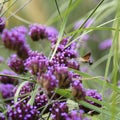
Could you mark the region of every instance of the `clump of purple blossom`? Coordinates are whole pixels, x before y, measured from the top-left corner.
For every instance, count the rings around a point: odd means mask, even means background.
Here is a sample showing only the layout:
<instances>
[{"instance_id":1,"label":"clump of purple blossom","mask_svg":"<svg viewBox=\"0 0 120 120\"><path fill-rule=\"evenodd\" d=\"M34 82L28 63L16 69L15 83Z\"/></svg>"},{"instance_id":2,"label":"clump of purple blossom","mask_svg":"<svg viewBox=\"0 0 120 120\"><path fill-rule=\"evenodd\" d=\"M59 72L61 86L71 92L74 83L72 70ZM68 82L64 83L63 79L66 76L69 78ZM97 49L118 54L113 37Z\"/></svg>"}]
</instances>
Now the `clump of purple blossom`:
<instances>
[{"instance_id":1,"label":"clump of purple blossom","mask_svg":"<svg viewBox=\"0 0 120 120\"><path fill-rule=\"evenodd\" d=\"M22 101L25 103L27 103L30 99L30 93L35 89L35 85L36 84L32 83L29 82L25 84L21 89L19 93L19 96L18 101L20 101L25 98L26 99ZM41 111L48 101L48 99L45 93L42 92L41 89L40 89L37 94L34 101L34 106L38 107L36 108L39 109ZM13 90L13 91L14 96L17 91L18 87L15 87ZM12 104L14 104L14 101L11 101Z\"/></svg>"},{"instance_id":2,"label":"clump of purple blossom","mask_svg":"<svg viewBox=\"0 0 120 120\"><path fill-rule=\"evenodd\" d=\"M72 83L72 94L75 100L78 101L84 99L85 99L85 89L84 89L82 84L80 80L74 80Z\"/></svg>"},{"instance_id":3,"label":"clump of purple blossom","mask_svg":"<svg viewBox=\"0 0 120 120\"><path fill-rule=\"evenodd\" d=\"M23 59L26 59L28 56L28 52L30 49L26 41L26 38L27 28L23 26L19 26L17 27L16 27L10 30L6 29L4 29L2 34L1 37L5 47L11 50L12 50L16 51L18 56Z\"/></svg>"},{"instance_id":4,"label":"clump of purple blossom","mask_svg":"<svg viewBox=\"0 0 120 120\"><path fill-rule=\"evenodd\" d=\"M21 102L16 104L15 104L13 108L9 107L8 109L7 116L8 119L17 120L34 120L32 119L37 120L39 119L39 115L40 113L35 106L30 106L32 105L25 104Z\"/></svg>"},{"instance_id":5,"label":"clump of purple blossom","mask_svg":"<svg viewBox=\"0 0 120 120\"><path fill-rule=\"evenodd\" d=\"M8 61L8 65L14 72L18 74L22 74L22 73L26 72L24 64L24 61L21 59L15 54L11 55L10 59Z\"/></svg>"},{"instance_id":6,"label":"clump of purple blossom","mask_svg":"<svg viewBox=\"0 0 120 120\"><path fill-rule=\"evenodd\" d=\"M56 102L56 104L55 102L50 110L52 114L51 116L52 120L91 120L85 117L84 116L84 111L82 110L74 110L70 111L70 112L69 114L69 109L66 103L67 102Z\"/></svg>"},{"instance_id":7,"label":"clump of purple blossom","mask_svg":"<svg viewBox=\"0 0 120 120\"><path fill-rule=\"evenodd\" d=\"M12 92L15 86L11 84L0 84L0 92L3 98L8 98L13 96Z\"/></svg>"},{"instance_id":8,"label":"clump of purple blossom","mask_svg":"<svg viewBox=\"0 0 120 120\"><path fill-rule=\"evenodd\" d=\"M86 96L88 96L97 100L102 101L102 97L100 93L97 92L97 90L89 89L87 89L86 92ZM93 111L93 110L86 107L80 105L81 110L82 108L87 114L87 112L91 112L91 114L95 114L99 112ZM85 101L92 105L99 107L101 107L101 105L97 103L95 103L95 102L85 98Z\"/></svg>"},{"instance_id":9,"label":"clump of purple blossom","mask_svg":"<svg viewBox=\"0 0 120 120\"><path fill-rule=\"evenodd\" d=\"M29 51L29 57L25 60L24 65L27 70L34 75L38 75L45 72L48 66L48 61L47 57L43 55L43 54L36 51L35 52L33 51Z\"/></svg>"},{"instance_id":10,"label":"clump of purple blossom","mask_svg":"<svg viewBox=\"0 0 120 120\"><path fill-rule=\"evenodd\" d=\"M96 106L101 107L100 105L86 99L86 96L89 96L101 101L102 97L94 90L86 90L83 85L81 79L82 77L78 74L68 69L71 68L76 70L80 70L80 65L76 59L78 56L78 51L76 51L76 42L75 42L68 46L67 45L69 42L69 38L63 38L58 46L57 50L52 60L51 60L41 52L31 50L27 42L27 36L30 36L33 41L43 40L43 39L47 40L51 42L51 50L54 51L57 41L59 32L53 27L47 27L43 25L39 24L33 24L29 26L29 30L23 26L16 27L10 30L5 29L0 26L1 31L1 37L5 47L17 53L10 56L8 61L8 65L15 73L8 71L2 71L1 74L6 74L0 76L0 91L3 97L3 98L14 97L19 87L20 86L13 86L18 84L18 80L13 77L18 75L16 74L22 74L25 76L30 75L35 78L35 82L31 83L29 82L24 85L20 90L18 100L17 98L18 103L16 105L12 99L10 105L13 105L13 108L6 104L7 111L6 115L8 119L21 120L38 120L40 117L40 112L44 113L50 109L49 112L51 112L51 116L50 116L52 120L90 120L84 117L84 111L90 111L90 109L86 110L86 107L80 106L83 110L74 110L70 111L68 106L66 102L67 98L57 94L55 89L69 89L71 93L72 98L75 102L79 102L80 100L84 100L89 103ZM32 96L30 93L35 90L35 85L39 83L39 89L34 99L33 106L29 105L28 102ZM84 26L85 28L90 26L93 21L89 20ZM82 25L83 21L81 23L75 25L79 27L78 28ZM51 103L48 106L47 104L52 97ZM2 114L0 119L5 119ZM56 101L61 99L61 102Z\"/></svg>"},{"instance_id":11,"label":"clump of purple blossom","mask_svg":"<svg viewBox=\"0 0 120 120\"><path fill-rule=\"evenodd\" d=\"M39 39L43 39L47 38L47 34L46 27L42 25L38 24L32 24L34 25L30 25L30 29L28 34L29 34L33 41L38 41Z\"/></svg>"}]
</instances>

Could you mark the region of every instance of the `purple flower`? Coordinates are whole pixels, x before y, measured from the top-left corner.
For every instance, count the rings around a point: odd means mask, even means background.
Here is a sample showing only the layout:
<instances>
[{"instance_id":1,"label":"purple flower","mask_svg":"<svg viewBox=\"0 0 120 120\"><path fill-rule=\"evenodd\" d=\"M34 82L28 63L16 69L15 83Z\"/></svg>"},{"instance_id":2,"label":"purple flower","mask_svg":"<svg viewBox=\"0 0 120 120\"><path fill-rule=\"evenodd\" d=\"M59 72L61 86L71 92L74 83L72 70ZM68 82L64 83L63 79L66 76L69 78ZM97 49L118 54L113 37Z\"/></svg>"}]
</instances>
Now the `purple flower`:
<instances>
[{"instance_id":1,"label":"purple flower","mask_svg":"<svg viewBox=\"0 0 120 120\"><path fill-rule=\"evenodd\" d=\"M0 76L0 82L5 84L9 84L7 83L12 84L16 84L14 85L18 84L18 80L14 78L7 76L7 75L17 76L18 75L13 72L9 70L2 70L4 71L0 72L0 74L5 74L6 76Z\"/></svg>"},{"instance_id":2,"label":"purple flower","mask_svg":"<svg viewBox=\"0 0 120 120\"><path fill-rule=\"evenodd\" d=\"M28 58L29 56L29 54L28 54L30 50L30 48L28 44L25 44L23 45L18 49L17 54L20 58L24 60Z\"/></svg>"},{"instance_id":3,"label":"purple flower","mask_svg":"<svg viewBox=\"0 0 120 120\"><path fill-rule=\"evenodd\" d=\"M31 26L30 24L30 29L28 34L29 34L33 41L39 41L37 40L42 39L47 38L47 34L46 27L42 25L38 24L32 24Z\"/></svg>"},{"instance_id":4,"label":"purple flower","mask_svg":"<svg viewBox=\"0 0 120 120\"><path fill-rule=\"evenodd\" d=\"M68 113L68 107L66 103L67 102L56 102L56 104L55 102L50 110L52 113L51 117L52 119L53 120L67 120L63 117L65 116L63 115Z\"/></svg>"},{"instance_id":5,"label":"purple flower","mask_svg":"<svg viewBox=\"0 0 120 120\"><path fill-rule=\"evenodd\" d=\"M75 80L73 81L71 87L72 85L72 94L75 100L78 101L85 98L85 91L82 84L80 80Z\"/></svg>"},{"instance_id":6,"label":"purple flower","mask_svg":"<svg viewBox=\"0 0 120 120\"><path fill-rule=\"evenodd\" d=\"M102 101L102 97L97 91L97 90L88 89L86 92L86 96L89 96L96 99L100 101ZM92 101L91 103L93 103Z\"/></svg>"},{"instance_id":7,"label":"purple flower","mask_svg":"<svg viewBox=\"0 0 120 120\"><path fill-rule=\"evenodd\" d=\"M47 37L47 39L51 41L52 43L56 43L58 36L58 31L53 27L47 27L46 30L48 39Z\"/></svg>"},{"instance_id":8,"label":"purple flower","mask_svg":"<svg viewBox=\"0 0 120 120\"><path fill-rule=\"evenodd\" d=\"M12 54L14 55L11 55L10 59L8 61L8 66L15 72L19 74L24 73L25 72L24 61L19 58L18 58L16 54Z\"/></svg>"},{"instance_id":9,"label":"purple flower","mask_svg":"<svg viewBox=\"0 0 120 120\"><path fill-rule=\"evenodd\" d=\"M78 55L76 49L75 51L76 45L76 43L71 44L69 47L65 48L66 44L67 44L68 40L67 38L64 38L59 45L55 55L52 60L51 62L52 66L67 66L68 61L73 58L76 58Z\"/></svg>"},{"instance_id":10,"label":"purple flower","mask_svg":"<svg viewBox=\"0 0 120 120\"><path fill-rule=\"evenodd\" d=\"M4 44L6 48L8 48L12 50L17 50L15 51L20 50L18 49L26 43L26 39L25 35L26 31L25 33L26 28L21 26L17 27L16 27L10 30L5 29L2 34L2 39Z\"/></svg>"},{"instance_id":11,"label":"purple flower","mask_svg":"<svg viewBox=\"0 0 120 120\"><path fill-rule=\"evenodd\" d=\"M72 110L70 113L65 115L65 120L91 120L89 118L85 118L83 114L84 114L84 111L82 110Z\"/></svg>"},{"instance_id":12,"label":"purple flower","mask_svg":"<svg viewBox=\"0 0 120 120\"><path fill-rule=\"evenodd\" d=\"M26 99L22 102L27 103L30 98L29 92L30 94L34 89L35 85L34 84L29 82L30 83L26 83L21 89L19 93L19 96L18 101L23 100L21 99L26 98ZM42 111L43 107L47 104L48 100L46 94L44 94L41 90L41 88L39 93L39 90L35 98L33 105L37 107L38 110L39 108L39 111ZM17 86L15 89L14 87L13 94L15 94L18 88Z\"/></svg>"},{"instance_id":13,"label":"purple flower","mask_svg":"<svg viewBox=\"0 0 120 120\"><path fill-rule=\"evenodd\" d=\"M1 34L4 28L5 28L5 24L6 22L5 18L0 18L0 32Z\"/></svg>"},{"instance_id":14,"label":"purple flower","mask_svg":"<svg viewBox=\"0 0 120 120\"><path fill-rule=\"evenodd\" d=\"M5 120L5 118L4 114L0 112L0 120Z\"/></svg>"},{"instance_id":15,"label":"purple flower","mask_svg":"<svg viewBox=\"0 0 120 120\"><path fill-rule=\"evenodd\" d=\"M58 81L59 79L59 87L62 88L68 88L69 87L72 80L73 73L67 70L69 69L66 67L57 67L56 66L55 71L54 73L57 79Z\"/></svg>"},{"instance_id":16,"label":"purple flower","mask_svg":"<svg viewBox=\"0 0 120 120\"><path fill-rule=\"evenodd\" d=\"M57 87L58 87L58 81L55 76L56 75L52 75L54 74L50 71L46 71L48 72L44 74L41 75L43 76L39 76L38 79L38 84L39 82L44 89L45 89L48 94L52 91Z\"/></svg>"},{"instance_id":17,"label":"purple flower","mask_svg":"<svg viewBox=\"0 0 120 120\"><path fill-rule=\"evenodd\" d=\"M68 61L67 62L67 66L70 68L74 69L79 70L80 66L80 64L75 60L70 60Z\"/></svg>"},{"instance_id":18,"label":"purple flower","mask_svg":"<svg viewBox=\"0 0 120 120\"><path fill-rule=\"evenodd\" d=\"M39 109L40 109L41 112L43 108L48 102L48 99L46 94L42 93L43 94L40 93L36 95L34 105Z\"/></svg>"},{"instance_id":19,"label":"purple flower","mask_svg":"<svg viewBox=\"0 0 120 120\"><path fill-rule=\"evenodd\" d=\"M112 43L112 40L111 39L107 39L103 41L99 44L99 49L104 50L111 47Z\"/></svg>"},{"instance_id":20,"label":"purple flower","mask_svg":"<svg viewBox=\"0 0 120 120\"><path fill-rule=\"evenodd\" d=\"M30 51L29 53L29 57L26 59L24 64L26 69L31 73L35 75L38 75L45 72L47 70L48 62L47 58L41 53L35 52Z\"/></svg>"},{"instance_id":21,"label":"purple flower","mask_svg":"<svg viewBox=\"0 0 120 120\"><path fill-rule=\"evenodd\" d=\"M28 92L29 94L34 88L34 84L29 82L25 84L21 89L19 93L20 97L21 96L26 94L26 96ZM18 88L18 87L17 85L13 91L14 95L15 94Z\"/></svg>"},{"instance_id":22,"label":"purple flower","mask_svg":"<svg viewBox=\"0 0 120 120\"><path fill-rule=\"evenodd\" d=\"M1 93L3 98L8 98L13 96L12 91L13 90L15 86L11 84L0 84L0 93Z\"/></svg>"},{"instance_id":23,"label":"purple flower","mask_svg":"<svg viewBox=\"0 0 120 120\"><path fill-rule=\"evenodd\" d=\"M100 101L102 101L102 96L96 91L98 90L88 89L86 91L86 96L88 96L92 98L96 99ZM81 105L80 104L80 108L83 109L87 114L87 112L91 112L91 114L98 114L98 112L94 111L93 111L90 109ZM85 98L85 101L88 102L88 103L98 107L101 107L101 105L97 103L95 103L95 102Z\"/></svg>"},{"instance_id":24,"label":"purple flower","mask_svg":"<svg viewBox=\"0 0 120 120\"><path fill-rule=\"evenodd\" d=\"M15 104L13 108L9 107L8 109L7 116L8 119L17 120L38 120L39 119L39 115L40 113L36 108L35 106L31 106L27 104L25 104L21 102L17 104Z\"/></svg>"}]
</instances>

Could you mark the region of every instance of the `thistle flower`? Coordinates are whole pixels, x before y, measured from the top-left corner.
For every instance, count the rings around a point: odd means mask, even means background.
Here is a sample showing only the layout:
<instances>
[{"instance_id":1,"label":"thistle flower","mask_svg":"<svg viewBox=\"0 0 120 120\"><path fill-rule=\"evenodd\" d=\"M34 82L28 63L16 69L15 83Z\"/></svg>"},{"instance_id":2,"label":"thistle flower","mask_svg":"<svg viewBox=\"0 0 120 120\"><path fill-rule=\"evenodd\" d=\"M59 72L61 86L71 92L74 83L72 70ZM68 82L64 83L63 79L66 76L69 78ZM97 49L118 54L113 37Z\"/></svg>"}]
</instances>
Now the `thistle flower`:
<instances>
[{"instance_id":1,"label":"thistle flower","mask_svg":"<svg viewBox=\"0 0 120 120\"><path fill-rule=\"evenodd\" d=\"M26 71L24 65L24 61L22 59L18 58L19 57L15 54L14 54L12 55L11 55L10 59L8 61L8 66L15 72L19 74L24 73Z\"/></svg>"},{"instance_id":2,"label":"thistle flower","mask_svg":"<svg viewBox=\"0 0 120 120\"><path fill-rule=\"evenodd\" d=\"M7 76L7 75L17 76L18 75L13 72L9 70L2 70L4 71L0 72L0 74L5 74L6 76L0 76L0 82L6 84L10 83L8 84L14 84L14 85L18 84L18 80L14 78Z\"/></svg>"},{"instance_id":3,"label":"thistle flower","mask_svg":"<svg viewBox=\"0 0 120 120\"><path fill-rule=\"evenodd\" d=\"M38 41L39 39L43 39L47 38L47 32L45 26L38 24L32 24L31 26L30 24L30 29L28 34L29 34L33 41Z\"/></svg>"},{"instance_id":4,"label":"thistle flower","mask_svg":"<svg viewBox=\"0 0 120 120\"><path fill-rule=\"evenodd\" d=\"M6 21L5 18L0 18L0 33L2 33L3 29L4 31Z\"/></svg>"},{"instance_id":5,"label":"thistle flower","mask_svg":"<svg viewBox=\"0 0 120 120\"><path fill-rule=\"evenodd\" d=\"M75 100L78 101L85 98L85 91L80 80L75 80L73 81L71 87L72 85L72 94Z\"/></svg>"},{"instance_id":6,"label":"thistle flower","mask_svg":"<svg viewBox=\"0 0 120 120\"><path fill-rule=\"evenodd\" d=\"M0 84L0 92L3 98L8 98L13 96L12 91L13 90L15 86L11 84Z\"/></svg>"},{"instance_id":7,"label":"thistle flower","mask_svg":"<svg viewBox=\"0 0 120 120\"><path fill-rule=\"evenodd\" d=\"M8 119L17 120L38 120L39 119L39 115L40 113L36 108L35 106L30 106L32 105L25 104L21 102L17 104L15 104L13 108L9 107L8 109L7 116Z\"/></svg>"},{"instance_id":8,"label":"thistle flower","mask_svg":"<svg viewBox=\"0 0 120 120\"><path fill-rule=\"evenodd\" d=\"M99 49L104 50L111 47L112 43L112 40L111 39L107 39L103 41L99 44Z\"/></svg>"},{"instance_id":9,"label":"thistle flower","mask_svg":"<svg viewBox=\"0 0 120 120\"><path fill-rule=\"evenodd\" d=\"M66 103L67 102L57 102L53 104L51 109L50 110L52 114L51 116L52 120L67 120L63 117L65 116L63 115L68 113L68 107Z\"/></svg>"}]
</instances>

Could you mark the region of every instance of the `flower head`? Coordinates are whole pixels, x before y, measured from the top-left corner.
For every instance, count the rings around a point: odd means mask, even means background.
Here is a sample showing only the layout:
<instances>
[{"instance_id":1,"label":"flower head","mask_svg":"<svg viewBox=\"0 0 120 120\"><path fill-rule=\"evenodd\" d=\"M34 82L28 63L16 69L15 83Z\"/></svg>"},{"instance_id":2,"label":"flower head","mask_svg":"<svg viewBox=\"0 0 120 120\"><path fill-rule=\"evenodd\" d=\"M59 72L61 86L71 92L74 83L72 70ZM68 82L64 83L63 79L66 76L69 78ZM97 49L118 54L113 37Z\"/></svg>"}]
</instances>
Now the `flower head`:
<instances>
[{"instance_id":1,"label":"flower head","mask_svg":"<svg viewBox=\"0 0 120 120\"><path fill-rule=\"evenodd\" d=\"M37 40L41 39L47 38L47 32L45 26L38 24L32 24L31 26L30 24L30 29L28 34L29 34L33 41L39 41Z\"/></svg>"},{"instance_id":2,"label":"flower head","mask_svg":"<svg viewBox=\"0 0 120 120\"><path fill-rule=\"evenodd\" d=\"M17 50L15 51L19 50L19 48L25 44L26 40L25 34L26 32L25 33L26 29L27 28L20 26L18 27L16 27L10 30L5 29L2 34L2 39L4 44L6 48L8 48L12 50Z\"/></svg>"},{"instance_id":3,"label":"flower head","mask_svg":"<svg viewBox=\"0 0 120 120\"><path fill-rule=\"evenodd\" d=\"M86 96L88 96L92 98L96 99L100 101L102 101L102 96L96 91L98 90L88 89L86 91ZM84 110L86 113L91 111L91 114L98 114L98 112L94 111L91 110L93 109L90 109L81 105L80 104L80 108ZM85 98L85 101L88 102L88 103L98 107L101 107L101 105L97 103L95 103L95 102Z\"/></svg>"},{"instance_id":4,"label":"flower head","mask_svg":"<svg viewBox=\"0 0 120 120\"><path fill-rule=\"evenodd\" d=\"M3 98L8 98L13 96L12 92L15 86L11 84L0 84L0 93L1 93Z\"/></svg>"},{"instance_id":5,"label":"flower head","mask_svg":"<svg viewBox=\"0 0 120 120\"><path fill-rule=\"evenodd\" d=\"M52 113L52 117L51 115L52 119L53 120L66 120L64 118L64 114L67 114L68 112L68 107L66 103L67 102L56 102L56 104L55 102L50 110Z\"/></svg>"},{"instance_id":6,"label":"flower head","mask_svg":"<svg viewBox=\"0 0 120 120\"><path fill-rule=\"evenodd\" d=\"M72 80L73 73L67 70L69 69L66 67L57 67L56 66L55 71L54 73L57 79L58 81L59 79L59 87L62 88L68 88L69 87Z\"/></svg>"},{"instance_id":7,"label":"flower head","mask_svg":"<svg viewBox=\"0 0 120 120\"><path fill-rule=\"evenodd\" d=\"M46 90L48 94L52 91L57 87L58 87L58 81L56 77L55 78L55 74L54 76L53 73L49 70L44 74L41 75L43 76L39 76L38 79L38 83L40 83L42 87Z\"/></svg>"},{"instance_id":8,"label":"flower head","mask_svg":"<svg viewBox=\"0 0 120 120\"><path fill-rule=\"evenodd\" d=\"M19 74L24 73L26 71L24 65L24 61L22 59L18 58L19 57L15 54L14 54L12 55L11 55L10 59L8 61L8 66L15 72Z\"/></svg>"},{"instance_id":9,"label":"flower head","mask_svg":"<svg viewBox=\"0 0 120 120\"><path fill-rule=\"evenodd\" d=\"M85 91L82 84L80 80L75 80L73 81L71 87L72 85L72 94L76 101L80 100L85 98Z\"/></svg>"},{"instance_id":10,"label":"flower head","mask_svg":"<svg viewBox=\"0 0 120 120\"><path fill-rule=\"evenodd\" d=\"M38 75L43 73L47 70L48 62L47 58L41 53L35 52L30 51L29 54L29 56L25 61L24 65L27 70L34 75Z\"/></svg>"},{"instance_id":11,"label":"flower head","mask_svg":"<svg viewBox=\"0 0 120 120\"><path fill-rule=\"evenodd\" d=\"M39 113L40 113L36 108L35 106L30 106L32 105L25 104L21 102L17 104L15 104L13 108L9 107L7 114L7 118L9 119L16 120L38 120L39 118Z\"/></svg>"}]
</instances>

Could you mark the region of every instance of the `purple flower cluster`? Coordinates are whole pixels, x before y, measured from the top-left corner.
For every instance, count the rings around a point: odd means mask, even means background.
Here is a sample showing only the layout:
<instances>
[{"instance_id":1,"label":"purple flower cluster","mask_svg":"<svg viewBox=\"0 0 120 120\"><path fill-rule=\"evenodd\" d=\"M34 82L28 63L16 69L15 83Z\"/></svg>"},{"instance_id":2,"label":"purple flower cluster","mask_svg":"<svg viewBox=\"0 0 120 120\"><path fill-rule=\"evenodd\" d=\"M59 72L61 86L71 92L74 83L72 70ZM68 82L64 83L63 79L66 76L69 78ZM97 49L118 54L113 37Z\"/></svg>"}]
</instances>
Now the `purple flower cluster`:
<instances>
[{"instance_id":1,"label":"purple flower cluster","mask_svg":"<svg viewBox=\"0 0 120 120\"><path fill-rule=\"evenodd\" d=\"M58 32L54 27L46 27L40 24L33 24L31 25L30 25L29 29L29 33L28 33L30 37L31 37L33 41L37 41L41 39L42 40L43 39L47 39L51 41L52 42L56 41L57 40Z\"/></svg>"},{"instance_id":2,"label":"purple flower cluster","mask_svg":"<svg viewBox=\"0 0 120 120\"><path fill-rule=\"evenodd\" d=\"M38 24L32 24L34 25L30 25L30 30L28 34L29 34L33 41L38 41L39 39L43 39L47 38L47 34L46 27L42 25Z\"/></svg>"},{"instance_id":3,"label":"purple flower cluster","mask_svg":"<svg viewBox=\"0 0 120 120\"><path fill-rule=\"evenodd\" d=\"M19 96L18 101L19 101L25 98L25 100L21 102L23 103L27 103L29 101L30 97L30 93L34 90L35 84L29 82L25 84L21 89L19 93ZM48 101L46 94L44 94L43 91L42 93L40 89L36 96L34 102L34 107L35 105L37 109L41 109L39 110L41 111ZM17 86L15 89L14 87L13 94L15 94L18 88ZM14 101L11 101L12 104L14 104Z\"/></svg>"},{"instance_id":4,"label":"purple flower cluster","mask_svg":"<svg viewBox=\"0 0 120 120\"><path fill-rule=\"evenodd\" d=\"M14 108L9 107L8 110L7 115L8 119L17 120L38 120L39 118L39 113L40 113L35 106L31 106L27 104L24 104L20 102L20 103L14 105Z\"/></svg>"},{"instance_id":5,"label":"purple flower cluster","mask_svg":"<svg viewBox=\"0 0 120 120\"><path fill-rule=\"evenodd\" d=\"M11 84L0 84L0 92L3 98L8 98L13 96L12 92L15 86Z\"/></svg>"},{"instance_id":6,"label":"purple flower cluster","mask_svg":"<svg viewBox=\"0 0 120 120\"><path fill-rule=\"evenodd\" d=\"M85 91L81 82L82 81L76 80L72 82L72 94L76 101L78 101L85 98Z\"/></svg>"},{"instance_id":7,"label":"purple flower cluster","mask_svg":"<svg viewBox=\"0 0 120 120\"><path fill-rule=\"evenodd\" d=\"M5 47L12 50L16 51L18 56L23 59L27 58L28 57L28 53L27 53L29 49L29 47L26 43L26 37L27 29L25 27L21 26L17 27L16 27L10 30L6 29L4 29L2 35L1 34L2 40L3 42Z\"/></svg>"},{"instance_id":8,"label":"purple flower cluster","mask_svg":"<svg viewBox=\"0 0 120 120\"><path fill-rule=\"evenodd\" d=\"M86 96L88 96L97 100L102 101L102 96L96 91L98 90L87 89L86 92ZM90 109L86 107L80 105L80 107L82 110L83 108L86 113L92 111L91 113L92 114L97 114L97 112L95 111L93 111ZM85 100L85 101L92 105L99 107L101 107L101 105L97 103L96 103L93 101L86 99Z\"/></svg>"},{"instance_id":9,"label":"purple flower cluster","mask_svg":"<svg viewBox=\"0 0 120 120\"><path fill-rule=\"evenodd\" d=\"M99 105L93 102L86 99L85 96L89 96L101 101L102 99L100 95L95 91L89 91L84 88L81 80L81 76L68 69L71 68L76 70L80 70L80 65L76 59L78 56L76 49L76 44L75 42L70 45L66 47L69 42L69 38L63 38L58 46L57 50L52 60L51 60L41 52L31 50L28 45L26 41L27 39L27 35L30 36L33 41L36 41L45 39L51 42L51 47L52 51L54 50L57 42L58 36L58 32L55 28L51 27L47 27L43 25L37 24L31 24L28 31L27 28L22 26L16 27L10 30L6 29L2 30L1 37L5 47L12 50L16 52L16 54L11 55L8 61L8 66L16 73L11 73L8 71L4 71L0 74L6 74L6 76L0 76L0 82L3 84L0 84L0 91L3 97L3 98L14 97L14 96L19 88L19 86L13 86L18 84L18 80L8 75L17 76L17 74L22 74L23 76L27 75L31 75L37 83L32 83L28 82L21 88L19 92L18 102L16 105L12 99L10 105L14 106L13 108L7 105L7 113L6 115L8 119L21 120L38 120L42 116L39 116L40 112L45 113L50 107L51 116L52 120L89 120L83 116L84 112L81 110L75 110L69 111L69 107L66 102L66 98L62 96L55 92L56 88L59 89L67 89L71 90L71 95L73 99L77 102L81 100L84 100L89 103L96 106L100 107ZM40 86L38 91L34 99L33 106L27 104L31 97L32 97L30 93L35 90L35 84L39 84ZM88 27L91 23L86 23L84 27ZM49 105L47 104L52 97L51 103ZM82 109L86 112L86 107L85 109L82 105ZM63 101L65 102L55 102L59 100ZM29 72L29 74L26 73Z\"/></svg>"},{"instance_id":10,"label":"purple flower cluster","mask_svg":"<svg viewBox=\"0 0 120 120\"><path fill-rule=\"evenodd\" d=\"M80 111L76 110L72 110L69 114L68 110L69 112L67 104L65 103L67 102L56 102L56 104L55 102L50 110L52 114L51 116L52 120L91 120L89 119L84 117L84 111L82 110L78 110Z\"/></svg>"},{"instance_id":11,"label":"purple flower cluster","mask_svg":"<svg viewBox=\"0 0 120 120\"><path fill-rule=\"evenodd\" d=\"M8 62L8 66L16 73L21 74L25 72L26 71L24 65L24 61L21 59L15 54L11 55L11 56Z\"/></svg>"},{"instance_id":12,"label":"purple flower cluster","mask_svg":"<svg viewBox=\"0 0 120 120\"><path fill-rule=\"evenodd\" d=\"M36 51L35 52L33 51L29 51L29 57L25 60L24 65L27 70L32 74L34 75L38 75L45 72L48 66L48 62L47 57L43 55L43 54Z\"/></svg>"}]
</instances>

